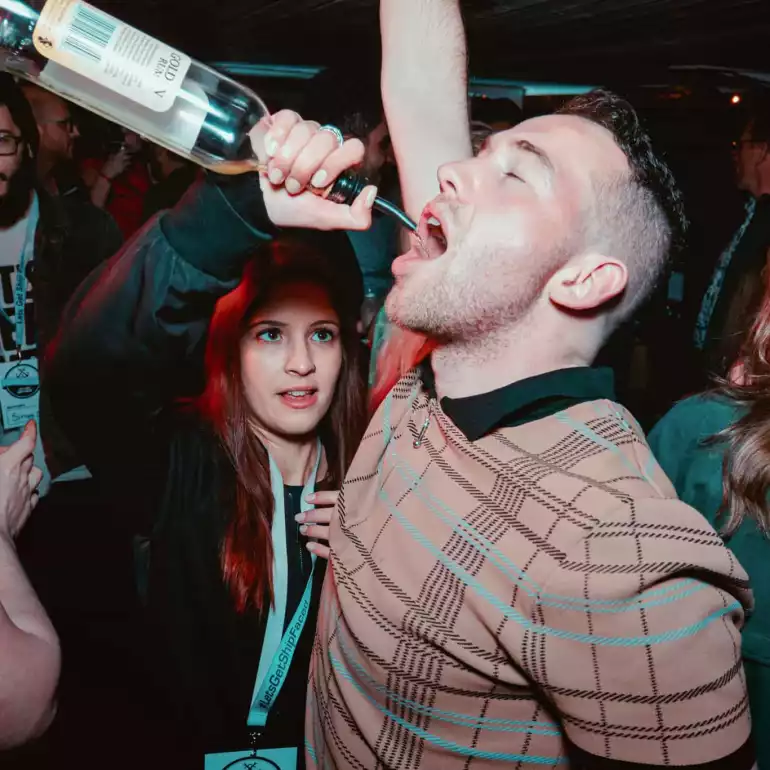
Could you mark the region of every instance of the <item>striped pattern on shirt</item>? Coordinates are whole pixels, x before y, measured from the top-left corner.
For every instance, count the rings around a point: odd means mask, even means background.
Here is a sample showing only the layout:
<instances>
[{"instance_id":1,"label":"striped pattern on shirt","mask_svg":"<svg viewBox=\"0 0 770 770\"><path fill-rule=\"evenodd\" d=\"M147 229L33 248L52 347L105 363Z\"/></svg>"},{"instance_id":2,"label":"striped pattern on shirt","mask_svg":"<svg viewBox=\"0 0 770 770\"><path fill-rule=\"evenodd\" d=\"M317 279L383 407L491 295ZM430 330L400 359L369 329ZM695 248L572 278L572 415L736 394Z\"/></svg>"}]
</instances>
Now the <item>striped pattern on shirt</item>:
<instances>
[{"instance_id":1,"label":"striped pattern on shirt","mask_svg":"<svg viewBox=\"0 0 770 770\"><path fill-rule=\"evenodd\" d=\"M641 430L623 408L609 401L585 402L554 415L469 442L424 390L415 371L401 381L378 410L347 477L339 502L339 526L332 530L332 558L323 593L310 679L306 755L309 768L382 768L447 770L491 767L569 766L579 752L613 764L618 761L654 766L677 765L751 767L747 697L740 655L740 628L750 599L746 575L705 519L679 500L649 451Z\"/></svg>"}]
</instances>

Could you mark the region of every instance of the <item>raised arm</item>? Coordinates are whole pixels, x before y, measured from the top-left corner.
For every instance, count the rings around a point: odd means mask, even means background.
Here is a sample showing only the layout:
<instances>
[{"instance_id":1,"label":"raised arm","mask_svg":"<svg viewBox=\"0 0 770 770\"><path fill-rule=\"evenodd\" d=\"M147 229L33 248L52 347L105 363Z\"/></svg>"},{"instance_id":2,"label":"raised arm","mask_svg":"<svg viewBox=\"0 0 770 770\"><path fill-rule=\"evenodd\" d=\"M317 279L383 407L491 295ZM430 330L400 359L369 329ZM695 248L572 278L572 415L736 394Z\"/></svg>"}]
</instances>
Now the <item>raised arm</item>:
<instances>
[{"instance_id":1,"label":"raised arm","mask_svg":"<svg viewBox=\"0 0 770 770\"><path fill-rule=\"evenodd\" d=\"M19 561L14 542L36 502L35 488L41 479L41 472L32 466L36 435L35 425L31 422L14 445L0 450L0 751L22 744L41 735L51 722L55 712L55 696L60 668L60 650L57 636Z\"/></svg>"},{"instance_id":2,"label":"raised arm","mask_svg":"<svg viewBox=\"0 0 770 770\"><path fill-rule=\"evenodd\" d=\"M466 42L459 0L381 0L380 11L383 49L382 94L388 124L398 165L405 208L414 217L418 217L427 202L438 194L437 170L445 163L470 157L472 153L468 106Z\"/></svg>"},{"instance_id":3,"label":"raised arm","mask_svg":"<svg viewBox=\"0 0 770 770\"><path fill-rule=\"evenodd\" d=\"M190 367L200 361L203 343L216 302L238 284L245 264L276 227L316 227L320 229L365 229L371 222L372 189L367 189L351 207L339 205L304 191L315 173L322 169L330 180L362 160L363 146L354 139L339 147L331 134L287 111L256 128L252 135L256 148L277 186L261 176L219 177L212 175L193 187L178 205L147 226L111 260L89 275L64 311L58 335L47 352L42 384L51 393L57 418L92 469L102 463L115 465L107 455L112 450L125 455L131 439L143 441L145 426L169 400L180 397L179 380L189 379ZM300 192L289 195L281 183L296 180Z\"/></svg>"}]
</instances>

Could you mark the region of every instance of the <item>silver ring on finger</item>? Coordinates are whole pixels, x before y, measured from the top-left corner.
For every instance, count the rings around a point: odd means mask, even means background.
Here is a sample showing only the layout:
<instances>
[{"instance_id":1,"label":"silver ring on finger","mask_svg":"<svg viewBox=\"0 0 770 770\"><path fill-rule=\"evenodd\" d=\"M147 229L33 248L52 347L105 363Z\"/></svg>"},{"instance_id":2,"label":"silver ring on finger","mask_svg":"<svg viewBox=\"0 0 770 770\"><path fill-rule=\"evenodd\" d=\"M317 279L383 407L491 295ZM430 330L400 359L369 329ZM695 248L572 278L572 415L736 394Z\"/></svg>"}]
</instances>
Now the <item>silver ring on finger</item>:
<instances>
[{"instance_id":1,"label":"silver ring on finger","mask_svg":"<svg viewBox=\"0 0 770 770\"><path fill-rule=\"evenodd\" d=\"M322 131L330 133L335 136L337 140L340 147L342 147L345 140L343 135L339 128L330 124L320 126L319 131Z\"/></svg>"}]
</instances>

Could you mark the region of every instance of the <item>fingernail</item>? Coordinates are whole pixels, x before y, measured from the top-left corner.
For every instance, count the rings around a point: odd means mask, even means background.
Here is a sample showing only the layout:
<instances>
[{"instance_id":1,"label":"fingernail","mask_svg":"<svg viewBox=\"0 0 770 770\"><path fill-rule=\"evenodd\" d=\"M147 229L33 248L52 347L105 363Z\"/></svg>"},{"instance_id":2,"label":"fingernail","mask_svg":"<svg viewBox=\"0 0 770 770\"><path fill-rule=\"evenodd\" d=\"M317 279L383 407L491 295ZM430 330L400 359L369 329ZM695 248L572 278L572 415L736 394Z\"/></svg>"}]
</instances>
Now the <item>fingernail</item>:
<instances>
[{"instance_id":1,"label":"fingernail","mask_svg":"<svg viewBox=\"0 0 770 770\"><path fill-rule=\"evenodd\" d=\"M285 187L288 193L294 195L300 192L301 186L297 180L293 178L288 178L285 184Z\"/></svg>"},{"instance_id":2,"label":"fingernail","mask_svg":"<svg viewBox=\"0 0 770 770\"><path fill-rule=\"evenodd\" d=\"M283 181L285 177L283 172L279 169L276 168L270 171L269 178L270 182L274 185L280 185Z\"/></svg>"},{"instance_id":3,"label":"fingernail","mask_svg":"<svg viewBox=\"0 0 770 770\"><path fill-rule=\"evenodd\" d=\"M320 188L324 187L328 178L328 173L324 170L320 170L312 177L311 184L313 187Z\"/></svg>"},{"instance_id":4,"label":"fingernail","mask_svg":"<svg viewBox=\"0 0 770 770\"><path fill-rule=\"evenodd\" d=\"M366 206L371 209L373 206L378 192L377 188L372 188L367 195L366 202Z\"/></svg>"},{"instance_id":5,"label":"fingernail","mask_svg":"<svg viewBox=\"0 0 770 770\"><path fill-rule=\"evenodd\" d=\"M295 516L295 521L298 523L304 523L305 519L305 515L304 513L300 513L296 515Z\"/></svg>"},{"instance_id":6,"label":"fingernail","mask_svg":"<svg viewBox=\"0 0 770 770\"><path fill-rule=\"evenodd\" d=\"M300 534L304 535L303 536L307 534L309 527L306 525L304 525L299 528Z\"/></svg>"},{"instance_id":7,"label":"fingernail","mask_svg":"<svg viewBox=\"0 0 770 770\"><path fill-rule=\"evenodd\" d=\"M316 543L312 542L311 543L307 543L306 546L307 550L314 553L315 552L317 547Z\"/></svg>"},{"instance_id":8,"label":"fingernail","mask_svg":"<svg viewBox=\"0 0 770 770\"><path fill-rule=\"evenodd\" d=\"M316 494L314 493L309 493L305 496L305 500L309 503L313 503L316 499Z\"/></svg>"},{"instance_id":9,"label":"fingernail","mask_svg":"<svg viewBox=\"0 0 770 770\"><path fill-rule=\"evenodd\" d=\"M269 157L273 157L277 151L278 145L277 141L273 138L267 138L265 142L265 151Z\"/></svg>"},{"instance_id":10,"label":"fingernail","mask_svg":"<svg viewBox=\"0 0 770 770\"><path fill-rule=\"evenodd\" d=\"M291 146L287 144L283 146L280 153L283 158L287 158L287 159L291 157L293 153Z\"/></svg>"}]
</instances>

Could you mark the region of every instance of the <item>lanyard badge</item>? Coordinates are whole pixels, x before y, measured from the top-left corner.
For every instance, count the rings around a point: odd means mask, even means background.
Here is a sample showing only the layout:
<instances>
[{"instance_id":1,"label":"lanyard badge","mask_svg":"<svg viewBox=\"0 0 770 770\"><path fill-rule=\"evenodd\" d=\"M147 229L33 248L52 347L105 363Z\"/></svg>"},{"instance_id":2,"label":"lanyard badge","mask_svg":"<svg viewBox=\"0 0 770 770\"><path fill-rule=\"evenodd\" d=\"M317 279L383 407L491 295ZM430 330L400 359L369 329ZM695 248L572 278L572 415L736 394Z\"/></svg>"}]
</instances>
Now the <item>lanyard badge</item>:
<instances>
[{"instance_id":1,"label":"lanyard badge","mask_svg":"<svg viewBox=\"0 0 770 770\"><path fill-rule=\"evenodd\" d=\"M25 340L25 318L27 295L27 285L26 268L34 257L35 235L39 218L39 202L35 194L30 210L24 246L20 258L14 289L14 316L13 320L0 310L6 321L14 327L16 354L17 361L10 363L0 363L0 411L3 427L6 431L21 428L31 419L37 419L39 412L39 399L40 383L37 362L34 358L22 361L22 351Z\"/></svg>"},{"instance_id":2,"label":"lanyard badge","mask_svg":"<svg viewBox=\"0 0 770 770\"><path fill-rule=\"evenodd\" d=\"M286 516L282 476L274 460L270 457L271 482L275 507L271 533L275 557L273 567L274 602L268 616L247 724L252 729L253 747L248 757L242 752L206 755L205 770L296 770L298 763L298 747L264 748L259 745L269 713L286 681L295 651L310 612L316 555L311 555L312 567L300 604L284 630L288 600L288 554L286 538ZM302 491L301 511L310 510L313 506L305 502L306 496L314 491L322 454L322 446L319 440L315 466L308 483Z\"/></svg>"}]
</instances>

